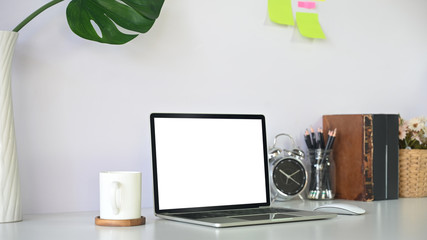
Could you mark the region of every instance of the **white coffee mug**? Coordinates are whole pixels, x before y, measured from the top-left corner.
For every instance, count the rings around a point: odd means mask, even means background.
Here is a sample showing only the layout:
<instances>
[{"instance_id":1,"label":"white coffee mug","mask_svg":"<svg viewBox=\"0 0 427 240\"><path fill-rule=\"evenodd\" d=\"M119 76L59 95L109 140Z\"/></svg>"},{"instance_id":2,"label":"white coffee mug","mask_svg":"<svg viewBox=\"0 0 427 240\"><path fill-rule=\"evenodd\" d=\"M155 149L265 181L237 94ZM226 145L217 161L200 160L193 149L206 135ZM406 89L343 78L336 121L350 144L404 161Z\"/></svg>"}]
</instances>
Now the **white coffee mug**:
<instances>
[{"instance_id":1,"label":"white coffee mug","mask_svg":"<svg viewBox=\"0 0 427 240\"><path fill-rule=\"evenodd\" d=\"M100 219L120 220L141 218L141 172L119 171L108 171L104 172L100 172L99 178L100 186Z\"/></svg>"}]
</instances>

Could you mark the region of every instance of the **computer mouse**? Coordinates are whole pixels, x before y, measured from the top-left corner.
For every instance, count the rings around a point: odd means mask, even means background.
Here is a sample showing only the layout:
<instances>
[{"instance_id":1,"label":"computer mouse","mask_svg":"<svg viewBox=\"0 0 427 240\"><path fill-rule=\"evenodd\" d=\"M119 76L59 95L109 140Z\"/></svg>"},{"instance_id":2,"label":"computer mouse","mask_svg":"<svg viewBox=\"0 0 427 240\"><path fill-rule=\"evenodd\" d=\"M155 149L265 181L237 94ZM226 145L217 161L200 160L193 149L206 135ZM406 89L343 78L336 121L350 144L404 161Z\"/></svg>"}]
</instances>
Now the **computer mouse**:
<instances>
[{"instance_id":1,"label":"computer mouse","mask_svg":"<svg viewBox=\"0 0 427 240\"><path fill-rule=\"evenodd\" d=\"M333 204L328 204L320 206L315 208L314 211L324 212L340 214L345 215L360 215L366 213L365 209L359 207L351 204L343 203L331 203Z\"/></svg>"}]
</instances>

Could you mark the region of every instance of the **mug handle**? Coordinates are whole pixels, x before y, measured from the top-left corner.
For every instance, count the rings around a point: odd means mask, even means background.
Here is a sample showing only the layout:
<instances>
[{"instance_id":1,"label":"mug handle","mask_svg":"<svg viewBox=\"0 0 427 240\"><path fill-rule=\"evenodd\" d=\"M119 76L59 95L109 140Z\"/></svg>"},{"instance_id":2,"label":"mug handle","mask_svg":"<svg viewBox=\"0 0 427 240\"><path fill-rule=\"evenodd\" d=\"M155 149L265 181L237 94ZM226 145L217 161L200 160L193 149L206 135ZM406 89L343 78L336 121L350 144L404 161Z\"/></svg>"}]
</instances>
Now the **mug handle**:
<instances>
[{"instance_id":1,"label":"mug handle","mask_svg":"<svg viewBox=\"0 0 427 240\"><path fill-rule=\"evenodd\" d=\"M110 200L113 213L115 215L119 214L121 205L121 185L119 182L115 181L113 182L112 183L112 187Z\"/></svg>"}]
</instances>

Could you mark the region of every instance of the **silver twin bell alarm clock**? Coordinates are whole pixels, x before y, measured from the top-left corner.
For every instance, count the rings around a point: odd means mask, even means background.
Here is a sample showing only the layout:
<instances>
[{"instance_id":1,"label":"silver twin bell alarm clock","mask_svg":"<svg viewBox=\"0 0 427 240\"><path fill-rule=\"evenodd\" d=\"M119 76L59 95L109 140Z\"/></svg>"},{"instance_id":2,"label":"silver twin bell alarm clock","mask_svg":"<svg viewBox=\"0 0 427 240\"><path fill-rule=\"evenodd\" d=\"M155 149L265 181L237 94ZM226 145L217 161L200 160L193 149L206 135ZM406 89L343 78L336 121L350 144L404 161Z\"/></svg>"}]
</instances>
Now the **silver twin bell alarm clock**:
<instances>
[{"instance_id":1,"label":"silver twin bell alarm clock","mask_svg":"<svg viewBox=\"0 0 427 240\"><path fill-rule=\"evenodd\" d=\"M294 139L289 134L281 133L275 136L273 147L269 149L270 179L270 190L272 201L285 201L298 196L302 199L302 194L308 182L308 174L305 166L303 162L304 158L304 153L295 143ZM292 141L293 149L289 150L276 147L277 139L282 136L286 136Z\"/></svg>"}]
</instances>

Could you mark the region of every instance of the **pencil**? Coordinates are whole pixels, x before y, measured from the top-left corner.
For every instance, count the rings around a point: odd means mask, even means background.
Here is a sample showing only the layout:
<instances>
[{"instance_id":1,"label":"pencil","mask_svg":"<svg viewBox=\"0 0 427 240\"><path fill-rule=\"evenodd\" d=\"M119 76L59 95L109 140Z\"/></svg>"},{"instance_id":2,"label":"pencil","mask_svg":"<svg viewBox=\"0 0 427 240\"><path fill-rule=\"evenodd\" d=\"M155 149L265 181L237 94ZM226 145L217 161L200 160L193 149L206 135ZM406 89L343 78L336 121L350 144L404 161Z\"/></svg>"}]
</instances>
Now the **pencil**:
<instances>
[{"instance_id":1,"label":"pencil","mask_svg":"<svg viewBox=\"0 0 427 240\"><path fill-rule=\"evenodd\" d=\"M318 148L316 138L315 133L312 127L311 128L312 143L314 149L317 149Z\"/></svg>"},{"instance_id":2,"label":"pencil","mask_svg":"<svg viewBox=\"0 0 427 240\"><path fill-rule=\"evenodd\" d=\"M318 129L319 136L320 142L320 148L324 149L325 147L325 145L323 133L323 129L319 128Z\"/></svg>"},{"instance_id":3,"label":"pencil","mask_svg":"<svg viewBox=\"0 0 427 240\"><path fill-rule=\"evenodd\" d=\"M324 160L325 161L328 149L329 150L330 150L331 144L333 133L332 129L331 131L330 129L328 132L328 137L326 145L324 150L323 155L320 161L318 161L318 164L323 164Z\"/></svg>"},{"instance_id":4,"label":"pencil","mask_svg":"<svg viewBox=\"0 0 427 240\"><path fill-rule=\"evenodd\" d=\"M306 129L304 136L305 141L308 148L309 149L313 149L313 147L311 143L311 139L310 138L308 129Z\"/></svg>"},{"instance_id":5,"label":"pencil","mask_svg":"<svg viewBox=\"0 0 427 240\"><path fill-rule=\"evenodd\" d=\"M335 127L331 141L331 142L330 146L331 144L330 149L334 148L333 147L333 146L336 136L337 130Z\"/></svg>"},{"instance_id":6,"label":"pencil","mask_svg":"<svg viewBox=\"0 0 427 240\"><path fill-rule=\"evenodd\" d=\"M331 130L329 130L328 133L328 137L327 142L325 147L325 151L326 151L330 149L330 145L332 140L333 131Z\"/></svg>"}]
</instances>

